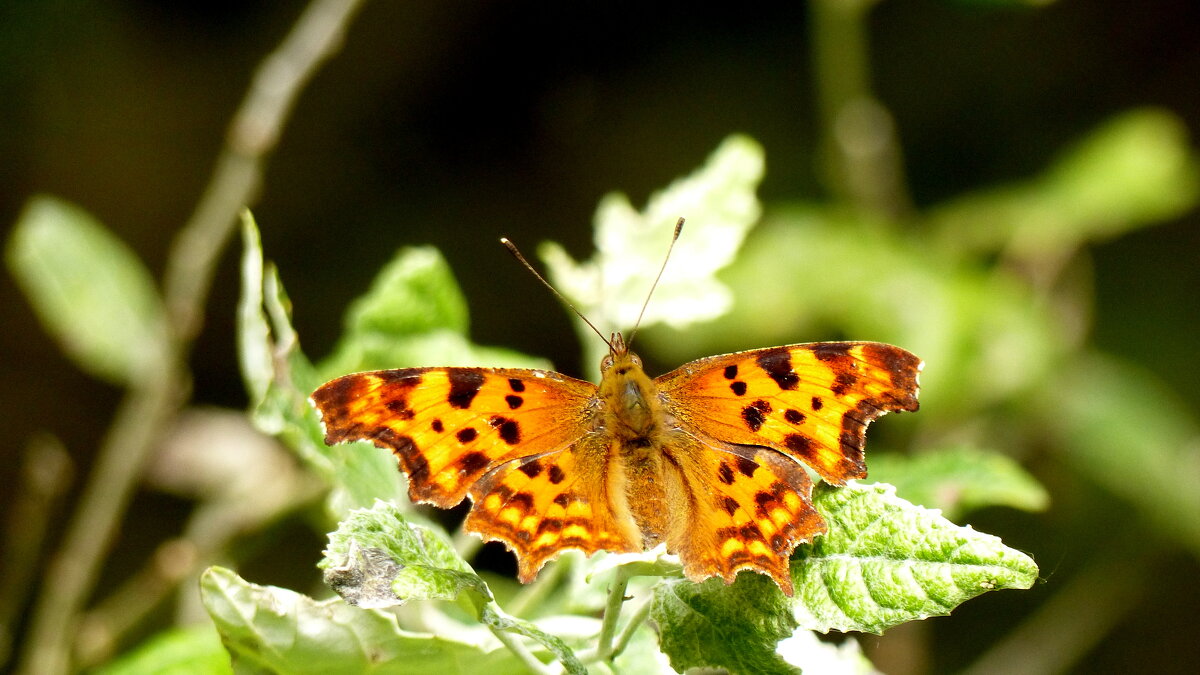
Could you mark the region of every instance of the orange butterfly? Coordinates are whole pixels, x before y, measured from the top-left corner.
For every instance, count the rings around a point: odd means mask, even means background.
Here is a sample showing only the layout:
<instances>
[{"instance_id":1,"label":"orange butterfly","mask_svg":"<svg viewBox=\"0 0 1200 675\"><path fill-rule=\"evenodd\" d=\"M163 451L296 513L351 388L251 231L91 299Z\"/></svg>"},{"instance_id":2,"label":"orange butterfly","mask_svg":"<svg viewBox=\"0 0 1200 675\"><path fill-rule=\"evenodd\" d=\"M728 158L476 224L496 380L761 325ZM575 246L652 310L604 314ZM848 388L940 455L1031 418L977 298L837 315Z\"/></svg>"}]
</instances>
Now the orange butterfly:
<instances>
[{"instance_id":1,"label":"orange butterfly","mask_svg":"<svg viewBox=\"0 0 1200 675\"><path fill-rule=\"evenodd\" d=\"M469 495L474 502L464 527L487 540L500 540L518 556L520 581L529 583L545 563L563 550L639 552L665 541L667 551L679 555L685 575L694 582L718 575L730 584L741 568L768 574L789 597L794 592L788 561L793 548L827 529L811 502L811 483L804 464L833 485L866 476L863 449L867 424L888 411L917 411L918 374L923 362L902 348L875 342L821 342L759 349L699 359L652 380L643 370L641 361L617 332L609 341L599 386L542 369L412 368L349 374L322 385L311 395L324 423L327 444L366 439L395 453L409 480L410 499L449 509Z\"/></svg>"}]
</instances>

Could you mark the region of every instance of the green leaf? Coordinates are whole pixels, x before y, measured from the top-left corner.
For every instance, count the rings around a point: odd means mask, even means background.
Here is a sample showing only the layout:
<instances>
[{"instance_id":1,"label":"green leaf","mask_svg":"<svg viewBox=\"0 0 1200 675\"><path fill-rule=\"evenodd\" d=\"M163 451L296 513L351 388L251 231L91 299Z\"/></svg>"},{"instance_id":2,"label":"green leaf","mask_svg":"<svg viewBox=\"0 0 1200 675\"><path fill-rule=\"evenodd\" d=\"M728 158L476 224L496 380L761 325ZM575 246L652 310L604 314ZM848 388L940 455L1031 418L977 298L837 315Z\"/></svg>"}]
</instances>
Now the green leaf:
<instances>
[{"instance_id":1,"label":"green leaf","mask_svg":"<svg viewBox=\"0 0 1200 675\"><path fill-rule=\"evenodd\" d=\"M369 506L378 498L392 498L403 494L403 482L393 457L367 443L330 447L324 443L324 433L315 411L307 400L310 393L322 381L300 348L298 336L291 323L290 304L276 269L264 264L259 233L252 216L247 211L243 216L242 288L238 311L238 348L242 372L250 398L251 420L260 431L277 436L293 449L308 468L328 482L332 488L328 500L328 509L335 520L354 508Z\"/></svg>"},{"instance_id":2,"label":"green leaf","mask_svg":"<svg viewBox=\"0 0 1200 675\"><path fill-rule=\"evenodd\" d=\"M97 675L140 675L146 673L170 674L175 673L223 675L232 674L229 655L222 646L220 637L212 624L204 624L181 628L172 628L157 634L123 655L91 672Z\"/></svg>"},{"instance_id":3,"label":"green leaf","mask_svg":"<svg viewBox=\"0 0 1200 675\"><path fill-rule=\"evenodd\" d=\"M165 310L152 277L135 253L88 213L75 206L51 197L42 196L31 199L19 218L7 243L6 262L44 327L83 371L116 384L127 385L149 370L164 367L169 349Z\"/></svg>"},{"instance_id":4,"label":"green leaf","mask_svg":"<svg viewBox=\"0 0 1200 675\"><path fill-rule=\"evenodd\" d=\"M325 570L325 581L348 602L364 607L379 608L400 605L415 600L465 600L480 621L495 631L510 632L533 639L555 655L569 672L583 674L586 670L562 640L539 629L531 623L507 615L494 603L490 590L440 533L430 528L408 522L395 505L379 501L372 509L355 511L330 536L329 545L319 566Z\"/></svg>"},{"instance_id":5,"label":"green leaf","mask_svg":"<svg viewBox=\"0 0 1200 675\"><path fill-rule=\"evenodd\" d=\"M1037 578L1038 568L1030 557L1003 545L999 538L952 523L931 510L916 506L896 496L892 485L864 485L852 483L841 489L822 484L813 491L813 503L829 525L829 533L797 548L791 564L797 597L795 615L802 628L824 632L831 630L879 633L900 623L946 614L964 601L991 590L1007 588L1029 588Z\"/></svg>"},{"instance_id":6,"label":"green leaf","mask_svg":"<svg viewBox=\"0 0 1200 675\"><path fill-rule=\"evenodd\" d=\"M479 606L491 599L490 591L441 533L431 528L409 522L394 504L378 501L372 508L353 511L329 537L329 542L319 567L325 571L325 580L336 592L352 604L374 608L400 605L413 600L439 599L455 600L464 592L473 594L472 605Z\"/></svg>"},{"instance_id":7,"label":"green leaf","mask_svg":"<svg viewBox=\"0 0 1200 675\"><path fill-rule=\"evenodd\" d=\"M1179 396L1151 374L1139 368L1100 354L1083 354L1067 366L1036 396L1033 413L1042 416L1042 425L1061 447L1064 459L1093 480L1134 505L1160 532L1188 546L1195 555L1200 556L1200 492L1192 487L1200 473L1200 454L1196 440L1200 438L1200 423Z\"/></svg>"},{"instance_id":8,"label":"green leaf","mask_svg":"<svg viewBox=\"0 0 1200 675\"><path fill-rule=\"evenodd\" d=\"M651 618L659 627L660 647L670 660L671 667L680 672L697 667L725 668L733 672L746 674L797 673L776 651L776 644L792 634L797 625L788 601L771 579L761 574L740 573L733 585L727 587L722 580L714 578L698 584L683 580L665 580L655 586L651 602Z\"/></svg>"},{"instance_id":9,"label":"green leaf","mask_svg":"<svg viewBox=\"0 0 1200 675\"><path fill-rule=\"evenodd\" d=\"M623 194L612 193L601 200L595 218L595 255L586 262L575 262L558 244L546 242L538 250L556 287L601 329L631 329L636 322L645 299L662 264L674 223L681 216L688 220L641 323L643 327L663 322L680 328L721 315L733 304L730 291L713 276L733 260L746 234L757 221L762 210L754 192L764 173L763 149L746 136L730 136L712 154L703 167L652 196L643 212L638 212ZM601 343L589 339L585 344L598 348Z\"/></svg>"},{"instance_id":10,"label":"green leaf","mask_svg":"<svg viewBox=\"0 0 1200 675\"><path fill-rule=\"evenodd\" d=\"M382 611L352 607L339 599L321 602L289 590L250 584L225 568L211 567L201 577L201 597L238 672L345 673L400 674L417 672L503 675L528 672L508 650L399 629L395 616Z\"/></svg>"},{"instance_id":11,"label":"green leaf","mask_svg":"<svg viewBox=\"0 0 1200 675\"><path fill-rule=\"evenodd\" d=\"M941 510L946 518L953 520L970 511L990 506L1005 506L1030 511L1042 511L1049 505L1049 495L1045 488L1016 462L1006 455L968 447L956 447L908 456L891 453L879 453L869 460L869 470L871 479L895 486L897 494L915 504Z\"/></svg>"},{"instance_id":12,"label":"green leaf","mask_svg":"<svg viewBox=\"0 0 1200 675\"><path fill-rule=\"evenodd\" d=\"M548 367L549 363L509 350L475 345L466 338L468 327L467 306L451 270L439 251L431 247L403 248L381 271L366 294L355 301L347 312L345 333L330 358L321 365L320 371L328 378L363 370L426 366Z\"/></svg>"}]
</instances>

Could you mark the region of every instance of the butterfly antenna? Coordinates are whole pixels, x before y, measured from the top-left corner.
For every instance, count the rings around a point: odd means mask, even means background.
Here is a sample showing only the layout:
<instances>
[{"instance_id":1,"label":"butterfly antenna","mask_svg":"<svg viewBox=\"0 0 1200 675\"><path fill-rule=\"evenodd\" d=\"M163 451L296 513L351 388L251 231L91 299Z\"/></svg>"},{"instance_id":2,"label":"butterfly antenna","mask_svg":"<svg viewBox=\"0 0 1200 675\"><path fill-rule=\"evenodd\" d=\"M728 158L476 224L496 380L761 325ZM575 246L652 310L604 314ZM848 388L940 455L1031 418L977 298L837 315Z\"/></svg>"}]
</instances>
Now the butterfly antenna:
<instances>
[{"instance_id":1,"label":"butterfly antenna","mask_svg":"<svg viewBox=\"0 0 1200 675\"><path fill-rule=\"evenodd\" d=\"M515 245L507 237L503 237L499 240L519 262L531 273L565 305L573 312L587 325L612 349L612 343L564 296L556 289L528 262Z\"/></svg>"},{"instance_id":2,"label":"butterfly antenna","mask_svg":"<svg viewBox=\"0 0 1200 675\"><path fill-rule=\"evenodd\" d=\"M674 246L680 235L685 221L685 217L679 217L675 226L673 235L661 267L647 295L635 324L626 343L627 348L631 345L640 325L642 318L657 285L662 276Z\"/></svg>"}]
</instances>

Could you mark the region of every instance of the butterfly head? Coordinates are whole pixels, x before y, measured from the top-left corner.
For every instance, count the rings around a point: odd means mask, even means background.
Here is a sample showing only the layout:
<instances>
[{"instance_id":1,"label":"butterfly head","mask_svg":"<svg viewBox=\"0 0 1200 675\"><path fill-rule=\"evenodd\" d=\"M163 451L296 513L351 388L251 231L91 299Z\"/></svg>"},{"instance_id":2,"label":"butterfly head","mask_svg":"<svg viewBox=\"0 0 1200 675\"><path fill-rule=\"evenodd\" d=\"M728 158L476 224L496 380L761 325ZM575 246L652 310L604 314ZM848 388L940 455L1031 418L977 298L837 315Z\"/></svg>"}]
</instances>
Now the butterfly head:
<instances>
[{"instance_id":1,"label":"butterfly head","mask_svg":"<svg viewBox=\"0 0 1200 675\"><path fill-rule=\"evenodd\" d=\"M609 341L609 352L601 361L601 372L600 397L606 404L610 417L606 426L624 440L646 439L655 427L657 406L656 388L652 380L645 374L641 358L631 351L620 333L614 333Z\"/></svg>"}]
</instances>

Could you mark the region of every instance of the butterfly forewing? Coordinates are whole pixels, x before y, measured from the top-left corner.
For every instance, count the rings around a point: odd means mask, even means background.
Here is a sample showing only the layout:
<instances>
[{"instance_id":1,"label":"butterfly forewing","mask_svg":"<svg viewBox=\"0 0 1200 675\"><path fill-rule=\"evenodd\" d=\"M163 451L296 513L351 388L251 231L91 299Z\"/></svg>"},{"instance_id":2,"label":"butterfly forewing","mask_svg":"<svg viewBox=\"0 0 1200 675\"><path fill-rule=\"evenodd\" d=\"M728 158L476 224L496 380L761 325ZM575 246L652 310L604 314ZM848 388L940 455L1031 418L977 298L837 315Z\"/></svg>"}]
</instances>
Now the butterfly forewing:
<instances>
[{"instance_id":1,"label":"butterfly forewing","mask_svg":"<svg viewBox=\"0 0 1200 675\"><path fill-rule=\"evenodd\" d=\"M325 426L327 444L363 439L394 452L409 479L410 498L448 508L462 501L471 485L492 469L514 459L559 451L571 445L591 427L590 418L597 404L595 385L548 371L518 369L447 368L415 368L357 373L331 380L311 395Z\"/></svg>"},{"instance_id":2,"label":"butterfly forewing","mask_svg":"<svg viewBox=\"0 0 1200 675\"><path fill-rule=\"evenodd\" d=\"M710 357L689 363L655 380L665 409L685 428L727 443L772 447L816 470L825 480L840 485L849 479L866 477L863 449L867 424L888 411L917 411L918 374L923 363L907 351L891 345L868 342L823 342L777 347Z\"/></svg>"}]
</instances>

